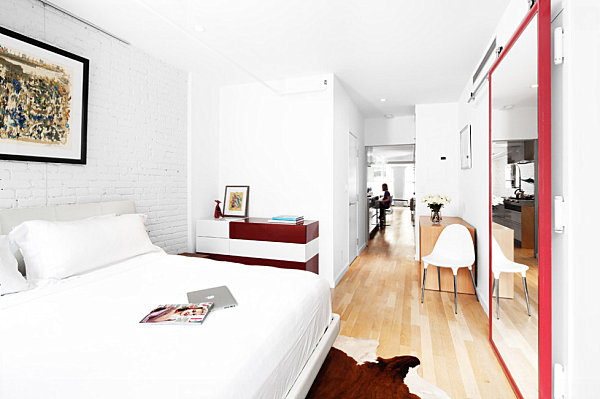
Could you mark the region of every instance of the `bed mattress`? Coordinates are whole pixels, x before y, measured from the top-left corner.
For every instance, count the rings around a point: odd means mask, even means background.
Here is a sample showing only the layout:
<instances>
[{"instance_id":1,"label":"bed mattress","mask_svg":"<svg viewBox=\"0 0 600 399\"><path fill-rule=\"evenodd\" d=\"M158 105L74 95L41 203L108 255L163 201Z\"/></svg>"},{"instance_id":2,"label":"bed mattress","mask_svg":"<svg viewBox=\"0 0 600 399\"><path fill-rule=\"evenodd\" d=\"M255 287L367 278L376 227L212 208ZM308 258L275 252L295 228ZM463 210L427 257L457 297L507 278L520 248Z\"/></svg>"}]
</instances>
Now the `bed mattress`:
<instances>
[{"instance_id":1,"label":"bed mattress","mask_svg":"<svg viewBox=\"0 0 600 399\"><path fill-rule=\"evenodd\" d=\"M175 398L281 398L285 396L326 329L332 317L329 286L321 277L309 272L253 266L154 253L145 255L83 275L49 283L29 291L0 298L0 398ZM227 284L238 303L238 307L211 312L202 325L157 325L139 324L140 320L158 304L187 303L186 292Z\"/></svg>"}]
</instances>

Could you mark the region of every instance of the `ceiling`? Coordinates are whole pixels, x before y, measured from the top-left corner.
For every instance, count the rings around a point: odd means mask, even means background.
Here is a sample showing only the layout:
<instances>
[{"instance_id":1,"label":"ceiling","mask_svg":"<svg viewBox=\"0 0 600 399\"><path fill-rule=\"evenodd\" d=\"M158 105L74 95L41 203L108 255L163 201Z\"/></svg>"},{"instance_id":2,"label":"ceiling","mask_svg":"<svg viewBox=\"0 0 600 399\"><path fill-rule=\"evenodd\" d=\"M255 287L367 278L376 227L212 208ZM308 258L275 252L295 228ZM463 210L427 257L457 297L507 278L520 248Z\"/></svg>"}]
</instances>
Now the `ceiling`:
<instances>
[{"instance_id":1,"label":"ceiling","mask_svg":"<svg viewBox=\"0 0 600 399\"><path fill-rule=\"evenodd\" d=\"M179 67L206 75L212 83L231 84L256 80L265 81L332 72L337 75L365 117L380 117L386 114L400 115L414 113L414 104L456 101L484 52L509 0L369 0L212 0L49 0L54 4L121 37L147 52Z\"/></svg>"},{"instance_id":2,"label":"ceiling","mask_svg":"<svg viewBox=\"0 0 600 399\"><path fill-rule=\"evenodd\" d=\"M414 163L415 159L415 146L411 144L412 145L395 145L381 146L367 147L367 160L369 165L398 164Z\"/></svg>"}]
</instances>

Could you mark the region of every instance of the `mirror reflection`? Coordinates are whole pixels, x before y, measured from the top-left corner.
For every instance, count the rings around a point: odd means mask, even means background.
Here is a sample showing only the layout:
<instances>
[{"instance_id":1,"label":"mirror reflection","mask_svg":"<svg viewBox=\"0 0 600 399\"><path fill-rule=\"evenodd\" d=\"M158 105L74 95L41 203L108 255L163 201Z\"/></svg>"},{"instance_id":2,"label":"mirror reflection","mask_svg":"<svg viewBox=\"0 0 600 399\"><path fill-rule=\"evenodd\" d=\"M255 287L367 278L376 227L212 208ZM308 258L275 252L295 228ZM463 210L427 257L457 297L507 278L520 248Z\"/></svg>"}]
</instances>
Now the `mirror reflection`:
<instances>
[{"instance_id":1,"label":"mirror reflection","mask_svg":"<svg viewBox=\"0 0 600 399\"><path fill-rule=\"evenodd\" d=\"M532 20L491 76L492 142L491 176L492 190L492 271L491 275L493 290L490 316L492 320L492 338L524 398L538 398L538 272L537 249L537 172L538 168L537 149L538 128L537 87L537 17Z\"/></svg>"}]
</instances>

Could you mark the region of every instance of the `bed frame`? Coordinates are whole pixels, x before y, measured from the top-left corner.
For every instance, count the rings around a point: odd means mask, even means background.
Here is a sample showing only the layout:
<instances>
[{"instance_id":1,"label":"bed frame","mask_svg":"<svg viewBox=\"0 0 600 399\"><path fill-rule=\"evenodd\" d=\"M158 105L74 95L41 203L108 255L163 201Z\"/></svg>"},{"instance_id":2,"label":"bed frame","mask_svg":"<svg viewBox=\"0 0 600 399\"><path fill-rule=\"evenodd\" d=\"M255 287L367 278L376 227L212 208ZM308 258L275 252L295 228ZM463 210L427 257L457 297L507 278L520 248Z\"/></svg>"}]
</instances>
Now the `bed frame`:
<instances>
[{"instance_id":1,"label":"bed frame","mask_svg":"<svg viewBox=\"0 0 600 399\"><path fill-rule=\"evenodd\" d=\"M304 399L308 393L324 361L340 331L340 316L334 313L332 319L320 341L311 355L285 398L288 399Z\"/></svg>"},{"instance_id":2,"label":"bed frame","mask_svg":"<svg viewBox=\"0 0 600 399\"><path fill-rule=\"evenodd\" d=\"M114 201L108 202L78 204L25 208L13 208L0 210L0 234L7 234L15 227L21 223L28 220L68 221L109 214L124 214L135 213L135 206L133 201Z\"/></svg>"},{"instance_id":3,"label":"bed frame","mask_svg":"<svg viewBox=\"0 0 600 399\"><path fill-rule=\"evenodd\" d=\"M0 234L7 234L15 227L24 221L33 220L62 221L68 221L109 214L128 214L137 212L133 201L113 201L108 202L77 204L27 208L14 208L0 210ZM340 316L334 313L328 326L320 340L284 399L304 399L308 393L322 365L340 330ZM24 273L22 259L18 259L21 273Z\"/></svg>"}]
</instances>

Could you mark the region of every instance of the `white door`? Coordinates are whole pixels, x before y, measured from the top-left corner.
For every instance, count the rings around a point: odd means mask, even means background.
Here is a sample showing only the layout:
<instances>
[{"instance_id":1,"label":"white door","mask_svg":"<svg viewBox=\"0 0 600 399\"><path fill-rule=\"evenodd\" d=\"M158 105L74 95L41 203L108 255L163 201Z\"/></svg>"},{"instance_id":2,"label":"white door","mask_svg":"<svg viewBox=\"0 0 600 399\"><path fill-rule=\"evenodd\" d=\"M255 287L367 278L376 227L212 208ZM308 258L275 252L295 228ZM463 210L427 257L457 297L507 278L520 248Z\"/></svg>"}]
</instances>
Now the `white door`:
<instances>
[{"instance_id":1,"label":"white door","mask_svg":"<svg viewBox=\"0 0 600 399\"><path fill-rule=\"evenodd\" d=\"M349 210L349 236L348 240L349 246L349 265L357 257L358 253L358 195L359 191L358 186L359 179L358 168L358 159L359 155L358 148L357 139L350 131L349 136L349 153L348 176Z\"/></svg>"}]
</instances>

